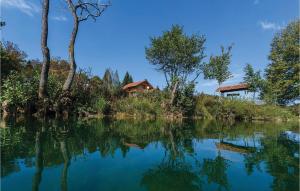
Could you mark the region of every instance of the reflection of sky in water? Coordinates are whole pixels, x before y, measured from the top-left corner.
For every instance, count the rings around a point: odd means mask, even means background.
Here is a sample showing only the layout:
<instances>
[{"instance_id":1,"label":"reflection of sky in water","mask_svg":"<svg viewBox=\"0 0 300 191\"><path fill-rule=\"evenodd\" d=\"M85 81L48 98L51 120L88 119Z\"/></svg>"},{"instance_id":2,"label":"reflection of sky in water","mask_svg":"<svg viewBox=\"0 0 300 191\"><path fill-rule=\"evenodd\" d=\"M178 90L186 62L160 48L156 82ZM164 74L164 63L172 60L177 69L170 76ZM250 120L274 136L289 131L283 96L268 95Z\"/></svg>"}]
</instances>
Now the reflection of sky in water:
<instances>
[{"instance_id":1,"label":"reflection of sky in water","mask_svg":"<svg viewBox=\"0 0 300 191\"><path fill-rule=\"evenodd\" d=\"M76 132L66 139L71 156L67 179L68 190L136 190L147 190L150 186L155 187L157 182L167 182L167 177L180 176L173 184L183 185L187 182L180 182L185 180L185 176L197 176L201 183L202 190L227 190L239 190L248 191L271 190L275 178L274 175L285 176L292 180L296 180L292 174L297 172L298 168L286 162L285 157L283 163L271 160L278 154L286 154L290 152L273 151L272 149L283 148L290 145L285 143L288 139L299 141L299 134L289 131L285 131L286 137L277 137L283 135L279 131L270 135L264 131L253 132L246 135L237 132L234 136L227 136L225 131L218 139L215 133L211 137L210 133L204 134L200 131L196 133L192 128L181 132L177 130L172 130L158 138L154 136L153 141L146 142L144 149L133 146L128 148L125 155L117 141L135 144L143 143L143 138L134 138L140 134L133 135L121 131L120 138L113 128L104 137L95 139L83 139L84 135L75 137ZM17 158L10 163L18 163L17 168L1 179L1 187L3 191L32 190L33 181L36 171L34 159L34 138L28 136L31 140L32 154L27 159ZM62 172L65 166L63 160L46 166L42 170L39 190L61 190ZM99 145L110 145L116 145L114 152L104 154ZM57 147L55 151L49 152L44 158L51 154L53 159L61 157L62 153ZM247 157L253 156L249 161L255 160L251 172L247 171ZM293 152L291 156L299 159L299 146L297 144L298 150ZM75 151L73 146L82 144L82 152ZM48 149L54 149L50 146L54 144L52 139L47 140ZM278 166L273 175L270 169L270 165ZM112 136L112 142L104 142L108 136ZM86 141L91 141L88 147L95 146L95 150L88 148ZM147 172L148 176L146 183L142 184ZM225 147L217 147L219 143L224 143ZM250 149L252 152L243 152L243 149ZM208 166L204 172L205 161ZM93 129L89 135L93 136ZM280 180L284 183L289 180ZM279 166L287 163L287 166ZM265 147L269 148L264 151Z\"/></svg>"}]
</instances>

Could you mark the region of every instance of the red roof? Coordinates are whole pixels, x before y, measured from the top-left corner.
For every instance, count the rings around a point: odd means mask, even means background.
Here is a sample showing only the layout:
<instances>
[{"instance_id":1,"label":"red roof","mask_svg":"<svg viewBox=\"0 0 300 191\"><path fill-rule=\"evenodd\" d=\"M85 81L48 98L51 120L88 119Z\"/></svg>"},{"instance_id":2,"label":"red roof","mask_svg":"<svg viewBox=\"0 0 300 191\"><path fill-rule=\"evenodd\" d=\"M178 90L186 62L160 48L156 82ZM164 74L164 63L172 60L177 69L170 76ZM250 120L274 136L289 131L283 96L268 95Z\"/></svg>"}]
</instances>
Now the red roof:
<instances>
[{"instance_id":1,"label":"red roof","mask_svg":"<svg viewBox=\"0 0 300 191\"><path fill-rule=\"evenodd\" d=\"M218 92L229 92L233 91L246 90L248 89L248 85L249 84L243 83L241 84L226 86L221 87L216 90Z\"/></svg>"},{"instance_id":2,"label":"red roof","mask_svg":"<svg viewBox=\"0 0 300 191\"><path fill-rule=\"evenodd\" d=\"M135 87L141 84L145 83L149 84L147 85L151 87L152 88L153 88L151 84L146 80L141 80L143 81L139 81L131 83L130 83L126 85L122 88L123 90L127 89L131 87Z\"/></svg>"}]
</instances>

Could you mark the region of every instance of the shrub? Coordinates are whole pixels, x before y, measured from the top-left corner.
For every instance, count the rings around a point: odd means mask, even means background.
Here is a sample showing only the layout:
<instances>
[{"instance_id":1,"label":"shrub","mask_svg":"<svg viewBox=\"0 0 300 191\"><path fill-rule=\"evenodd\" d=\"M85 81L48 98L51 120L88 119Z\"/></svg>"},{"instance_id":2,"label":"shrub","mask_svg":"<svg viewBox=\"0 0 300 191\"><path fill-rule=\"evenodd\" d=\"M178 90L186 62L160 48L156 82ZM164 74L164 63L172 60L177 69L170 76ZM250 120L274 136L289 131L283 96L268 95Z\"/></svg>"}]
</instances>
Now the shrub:
<instances>
[{"instance_id":1,"label":"shrub","mask_svg":"<svg viewBox=\"0 0 300 191\"><path fill-rule=\"evenodd\" d=\"M244 100L223 98L219 101L217 96L213 96L201 94L196 99L196 103L195 116L206 118L211 118L234 119L241 120L262 119L266 120L277 119L284 119L282 120L294 118L296 116L289 109L289 108L266 104L258 105L253 102Z\"/></svg>"},{"instance_id":2,"label":"shrub","mask_svg":"<svg viewBox=\"0 0 300 191\"><path fill-rule=\"evenodd\" d=\"M106 115L111 113L111 108L109 102L102 97L99 97L95 104L94 108L96 111Z\"/></svg>"},{"instance_id":3,"label":"shrub","mask_svg":"<svg viewBox=\"0 0 300 191\"><path fill-rule=\"evenodd\" d=\"M23 107L30 102L34 102L37 98L38 78L38 74L35 72L32 78L26 78L22 73L18 73L14 71L10 73L3 83L0 98L1 105L5 100L7 102L9 106L18 107Z\"/></svg>"},{"instance_id":4,"label":"shrub","mask_svg":"<svg viewBox=\"0 0 300 191\"><path fill-rule=\"evenodd\" d=\"M153 93L141 94L133 97L133 96L126 97L122 99L117 100L115 106L115 110L119 112L121 112L132 115L144 115L142 114L149 115L154 115L156 116L161 114L162 113L162 109L161 105L163 98L158 95L159 94Z\"/></svg>"}]
</instances>

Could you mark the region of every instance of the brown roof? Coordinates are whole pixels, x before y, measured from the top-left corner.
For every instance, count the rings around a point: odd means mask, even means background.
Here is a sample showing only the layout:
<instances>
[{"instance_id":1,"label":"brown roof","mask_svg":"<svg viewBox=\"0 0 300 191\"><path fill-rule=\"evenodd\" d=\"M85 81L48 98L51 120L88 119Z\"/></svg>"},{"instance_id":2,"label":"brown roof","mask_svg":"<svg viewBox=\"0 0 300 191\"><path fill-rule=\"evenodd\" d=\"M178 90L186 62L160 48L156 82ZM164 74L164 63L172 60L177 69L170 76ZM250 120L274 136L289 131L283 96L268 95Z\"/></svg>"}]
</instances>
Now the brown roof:
<instances>
[{"instance_id":1,"label":"brown roof","mask_svg":"<svg viewBox=\"0 0 300 191\"><path fill-rule=\"evenodd\" d=\"M216 90L218 92L229 92L233 91L246 90L248 89L248 85L245 83L240 84L227 86L225 86L221 87Z\"/></svg>"},{"instance_id":2,"label":"brown roof","mask_svg":"<svg viewBox=\"0 0 300 191\"><path fill-rule=\"evenodd\" d=\"M146 80L141 80L143 81L139 81L131 83L130 83L126 85L122 88L124 90L131 87L135 87L141 84L146 83L152 88L153 88L151 84Z\"/></svg>"}]
</instances>

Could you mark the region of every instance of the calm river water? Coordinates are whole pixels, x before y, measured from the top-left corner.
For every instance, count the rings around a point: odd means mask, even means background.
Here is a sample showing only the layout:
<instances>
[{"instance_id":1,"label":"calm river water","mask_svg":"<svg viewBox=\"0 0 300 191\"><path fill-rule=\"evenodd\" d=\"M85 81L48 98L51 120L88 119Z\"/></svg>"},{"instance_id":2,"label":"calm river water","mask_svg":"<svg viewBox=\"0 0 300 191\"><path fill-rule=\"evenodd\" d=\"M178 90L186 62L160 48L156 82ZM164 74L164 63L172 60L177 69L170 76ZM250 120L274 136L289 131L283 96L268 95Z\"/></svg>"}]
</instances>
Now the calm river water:
<instances>
[{"instance_id":1,"label":"calm river water","mask_svg":"<svg viewBox=\"0 0 300 191\"><path fill-rule=\"evenodd\" d=\"M164 191L224 190L245 191L273 190L280 191L299 191L299 132L297 124L245 123L230 124L204 121L190 121L179 123L169 123L158 121L150 121L146 122L130 120L122 121L107 120L73 121L64 122L58 121L50 121L46 122L30 119L1 123L1 191L41 190L45 191L70 190L90 191L95 190L108 191L133 191L137 190Z\"/></svg>"}]
</instances>

